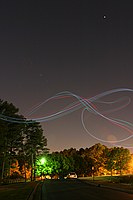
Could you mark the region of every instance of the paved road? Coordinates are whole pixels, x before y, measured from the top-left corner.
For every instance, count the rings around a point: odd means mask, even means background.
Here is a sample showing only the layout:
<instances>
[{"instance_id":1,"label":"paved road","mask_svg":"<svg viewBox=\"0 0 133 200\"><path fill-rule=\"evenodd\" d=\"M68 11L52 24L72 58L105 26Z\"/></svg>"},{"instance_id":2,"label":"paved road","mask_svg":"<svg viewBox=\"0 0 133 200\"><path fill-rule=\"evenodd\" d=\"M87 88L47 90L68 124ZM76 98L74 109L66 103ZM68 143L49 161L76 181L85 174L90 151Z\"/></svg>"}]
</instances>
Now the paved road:
<instances>
[{"instance_id":1,"label":"paved road","mask_svg":"<svg viewBox=\"0 0 133 200\"><path fill-rule=\"evenodd\" d=\"M42 200L119 200L117 199L124 200L133 200L133 194L129 194L127 193L114 190L105 188L101 188L96 186L92 186L84 183L77 180L70 180L66 179L68 180L45 180L43 185L42 188Z\"/></svg>"}]
</instances>

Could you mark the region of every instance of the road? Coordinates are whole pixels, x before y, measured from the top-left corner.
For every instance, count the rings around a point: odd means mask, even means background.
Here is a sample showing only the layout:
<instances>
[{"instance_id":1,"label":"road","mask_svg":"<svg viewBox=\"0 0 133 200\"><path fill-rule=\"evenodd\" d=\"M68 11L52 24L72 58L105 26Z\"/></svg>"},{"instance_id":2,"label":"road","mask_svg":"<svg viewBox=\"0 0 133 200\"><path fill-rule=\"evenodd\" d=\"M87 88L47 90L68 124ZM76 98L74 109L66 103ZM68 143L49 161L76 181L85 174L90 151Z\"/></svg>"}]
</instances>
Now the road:
<instances>
[{"instance_id":1,"label":"road","mask_svg":"<svg viewBox=\"0 0 133 200\"><path fill-rule=\"evenodd\" d=\"M129 194L127 193L114 190L100 187L94 186L81 182L77 180L70 180L66 179L68 180L45 180L42 187L42 199L40 200L119 200L117 199L124 200L133 200L133 194Z\"/></svg>"}]
</instances>

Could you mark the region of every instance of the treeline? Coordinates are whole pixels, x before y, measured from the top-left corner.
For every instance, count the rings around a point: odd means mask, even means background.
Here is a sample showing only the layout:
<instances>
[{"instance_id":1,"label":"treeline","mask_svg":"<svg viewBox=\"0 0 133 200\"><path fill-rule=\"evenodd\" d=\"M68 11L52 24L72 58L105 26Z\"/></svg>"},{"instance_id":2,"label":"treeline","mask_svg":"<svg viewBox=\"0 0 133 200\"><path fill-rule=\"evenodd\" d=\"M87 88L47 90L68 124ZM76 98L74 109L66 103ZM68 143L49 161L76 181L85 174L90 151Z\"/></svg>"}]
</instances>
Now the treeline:
<instances>
[{"instance_id":1,"label":"treeline","mask_svg":"<svg viewBox=\"0 0 133 200\"><path fill-rule=\"evenodd\" d=\"M60 152L55 152L46 156L45 157L46 161L42 165L41 162L42 157L38 157L37 166L37 174L41 173L46 174L50 174L51 176L58 175L63 177L67 175L69 172L74 171L76 172L78 176L91 176L92 174L99 175L112 175L117 173L121 175L124 172L129 172L128 170L130 166L131 156L130 152L128 149L121 147L117 147L109 148L102 144L98 143L89 148L84 149L82 148L78 150L72 148L67 150L66 149Z\"/></svg>"},{"instance_id":2,"label":"treeline","mask_svg":"<svg viewBox=\"0 0 133 200\"><path fill-rule=\"evenodd\" d=\"M54 152L49 154L47 147L47 140L43 133L42 126L38 123L33 121L27 122L23 115L19 115L19 110L14 105L9 103L5 101L0 100L0 174L1 180L9 178L15 178L22 177L26 180L30 178L32 181L36 177L48 175L52 176L58 176L62 177L66 176L69 172L74 171L76 172L78 176L91 176L92 174L97 175L105 175L110 174L112 175L117 173L121 174L124 172L130 172L126 170L128 170L131 159L131 155L129 150L125 148L121 147L117 147L109 148L99 143L89 148L77 150L73 148L59 152ZM15 118L23 120L19 124L17 120L15 123Z\"/></svg>"},{"instance_id":3,"label":"treeline","mask_svg":"<svg viewBox=\"0 0 133 200\"><path fill-rule=\"evenodd\" d=\"M9 102L0 100L0 174L1 180L11 176L13 166L15 168L14 164L17 161L19 168L19 172L22 172L21 174L26 178L27 173L26 172L28 169L31 170L31 181L35 175L35 169L33 175L33 170L35 165L36 159L37 156L43 154L47 151L46 144L47 146L47 140L43 134L42 126L38 123L31 121L28 123L26 123L25 118L21 115L17 113L19 113L19 109L15 107L12 103L7 103ZM23 120L19 124L16 120L16 123L11 121L16 118L20 120Z\"/></svg>"}]
</instances>

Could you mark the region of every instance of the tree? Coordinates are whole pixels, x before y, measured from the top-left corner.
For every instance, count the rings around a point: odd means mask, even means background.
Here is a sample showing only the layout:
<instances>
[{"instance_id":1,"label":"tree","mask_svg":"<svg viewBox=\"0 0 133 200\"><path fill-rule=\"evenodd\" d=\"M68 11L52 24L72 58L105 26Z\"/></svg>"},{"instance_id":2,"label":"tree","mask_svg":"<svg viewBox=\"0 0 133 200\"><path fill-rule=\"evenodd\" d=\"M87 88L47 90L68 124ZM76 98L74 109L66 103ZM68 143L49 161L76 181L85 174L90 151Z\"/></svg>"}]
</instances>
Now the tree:
<instances>
[{"instance_id":1,"label":"tree","mask_svg":"<svg viewBox=\"0 0 133 200\"><path fill-rule=\"evenodd\" d=\"M4 175L10 175L9 170L11 165L11 161L14 157L18 148L19 144L19 139L21 136L22 129L23 125L21 124L16 123L12 123L12 120L10 119L14 118L23 119L23 117L22 116L18 114L19 109L15 107L12 103L7 103L9 102L5 101L0 100L0 122L0 139L1 137L0 144L0 156L2 161L1 164L1 179L5 178L4 177Z\"/></svg>"},{"instance_id":2,"label":"tree","mask_svg":"<svg viewBox=\"0 0 133 200\"><path fill-rule=\"evenodd\" d=\"M107 170L110 170L111 171L111 175L112 175L112 171L115 170L120 171L120 175L122 175L122 171L127 169L128 167L128 162L129 162L131 158L130 151L127 149L122 148L124 147L115 147L110 149L109 148L107 155L107 159L106 166Z\"/></svg>"},{"instance_id":3,"label":"tree","mask_svg":"<svg viewBox=\"0 0 133 200\"><path fill-rule=\"evenodd\" d=\"M42 128L40 124L36 122L32 122L34 123L30 123L26 124L25 130L24 135L25 133L24 147L25 155L28 157L30 166L31 166L31 181L33 178L33 169L34 171L34 180L35 178L35 172L36 156L39 155L46 153L49 150L46 148L47 142L47 140L43 134L43 132Z\"/></svg>"},{"instance_id":4,"label":"tree","mask_svg":"<svg viewBox=\"0 0 133 200\"><path fill-rule=\"evenodd\" d=\"M114 152L113 148L109 148L111 149L107 149L106 152L106 161L105 168L109 171L111 172L111 177L113 174L113 170L115 170L115 161L116 163L115 158L115 150Z\"/></svg>"},{"instance_id":5,"label":"tree","mask_svg":"<svg viewBox=\"0 0 133 200\"><path fill-rule=\"evenodd\" d=\"M115 166L116 170L119 170L120 171L120 175L122 175L122 171L127 169L128 167L128 163L131 158L130 151L127 149L122 148L124 147L114 147L115 155L114 160L115 158Z\"/></svg>"},{"instance_id":6,"label":"tree","mask_svg":"<svg viewBox=\"0 0 133 200\"><path fill-rule=\"evenodd\" d=\"M85 157L87 161L91 172L92 172L92 168L94 168L94 172L98 174L99 172L99 170L100 168L105 166L105 159L106 161L105 151L107 147L99 143L94 145L93 146L86 150L86 155Z\"/></svg>"},{"instance_id":7,"label":"tree","mask_svg":"<svg viewBox=\"0 0 133 200\"><path fill-rule=\"evenodd\" d=\"M72 156L72 157L74 161L74 170L79 177L80 174L80 176L82 175L85 176L83 175L87 173L87 169L88 165L86 164L88 164L84 158L82 156L78 155L78 153Z\"/></svg>"},{"instance_id":8,"label":"tree","mask_svg":"<svg viewBox=\"0 0 133 200\"><path fill-rule=\"evenodd\" d=\"M12 162L16 159L21 163L21 167L22 169L22 164L24 164L25 174L25 180L26 178L26 163L30 165L29 166L32 170L35 165L36 154L37 155L45 152L46 150L47 141L43 133L43 131L40 124L36 122L32 121L26 121L26 120L23 116L18 114L19 110L19 109L15 107L12 103L7 103L9 102L0 100L0 139L1 137L0 144L0 159L1 179L2 179L7 176L10 176L10 169ZM34 171L34 178L35 176L35 169ZM31 178L32 180L32 176L31 174Z\"/></svg>"},{"instance_id":9,"label":"tree","mask_svg":"<svg viewBox=\"0 0 133 200\"><path fill-rule=\"evenodd\" d=\"M62 178L67 175L70 171L72 171L74 166L74 162L72 158L73 157L68 157L64 155L63 154L58 152L53 152L55 153L44 155L46 156L38 156L37 159L36 163L37 169L37 174L40 175L50 175L52 177L56 175L60 176L60 178ZM42 158L45 158L45 162L43 163L41 162Z\"/></svg>"}]
</instances>

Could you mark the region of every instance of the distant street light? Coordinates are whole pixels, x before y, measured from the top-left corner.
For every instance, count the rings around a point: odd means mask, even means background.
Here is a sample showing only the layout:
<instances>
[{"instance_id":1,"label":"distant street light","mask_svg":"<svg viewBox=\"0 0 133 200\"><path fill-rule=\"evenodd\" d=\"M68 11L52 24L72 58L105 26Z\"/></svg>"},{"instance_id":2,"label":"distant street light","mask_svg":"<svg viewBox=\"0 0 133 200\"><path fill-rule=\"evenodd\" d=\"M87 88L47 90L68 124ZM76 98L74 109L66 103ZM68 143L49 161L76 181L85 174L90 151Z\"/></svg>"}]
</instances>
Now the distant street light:
<instances>
[{"instance_id":1,"label":"distant street light","mask_svg":"<svg viewBox=\"0 0 133 200\"><path fill-rule=\"evenodd\" d=\"M41 179L42 181L42 176L43 172L42 174L42 168L44 164L45 162L46 164L46 159L47 158L43 157L40 159L41 169Z\"/></svg>"},{"instance_id":2,"label":"distant street light","mask_svg":"<svg viewBox=\"0 0 133 200\"><path fill-rule=\"evenodd\" d=\"M40 159L40 160L42 166L46 161L46 157L45 159L44 157Z\"/></svg>"},{"instance_id":3,"label":"distant street light","mask_svg":"<svg viewBox=\"0 0 133 200\"><path fill-rule=\"evenodd\" d=\"M94 166L92 166L92 179L94 182Z\"/></svg>"}]
</instances>

